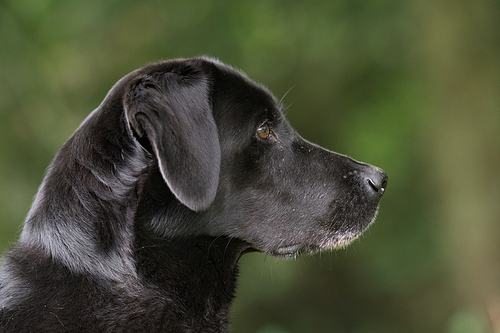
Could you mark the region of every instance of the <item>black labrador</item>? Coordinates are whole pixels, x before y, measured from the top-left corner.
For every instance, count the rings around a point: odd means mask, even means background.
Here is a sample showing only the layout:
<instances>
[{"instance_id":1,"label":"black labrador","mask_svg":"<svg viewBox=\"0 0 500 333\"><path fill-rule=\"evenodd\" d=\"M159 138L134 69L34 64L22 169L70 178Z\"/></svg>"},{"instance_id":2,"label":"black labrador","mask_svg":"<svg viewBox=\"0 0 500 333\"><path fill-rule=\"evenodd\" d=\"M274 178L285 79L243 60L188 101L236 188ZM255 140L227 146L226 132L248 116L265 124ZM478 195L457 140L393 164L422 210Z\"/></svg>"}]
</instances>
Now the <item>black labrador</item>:
<instances>
[{"instance_id":1,"label":"black labrador","mask_svg":"<svg viewBox=\"0 0 500 333\"><path fill-rule=\"evenodd\" d=\"M194 58L160 62L143 67L125 76L112 88L100 106L91 113L59 151L49 167L28 215L18 243L5 257L0 273L0 332L226 332L228 314L235 290L238 258L245 252L258 251L285 258L329 248L342 247L360 235L374 220L387 183L387 176L381 169L324 149L301 138L285 119L282 106L269 91L240 72L212 59Z\"/></svg>"}]
</instances>

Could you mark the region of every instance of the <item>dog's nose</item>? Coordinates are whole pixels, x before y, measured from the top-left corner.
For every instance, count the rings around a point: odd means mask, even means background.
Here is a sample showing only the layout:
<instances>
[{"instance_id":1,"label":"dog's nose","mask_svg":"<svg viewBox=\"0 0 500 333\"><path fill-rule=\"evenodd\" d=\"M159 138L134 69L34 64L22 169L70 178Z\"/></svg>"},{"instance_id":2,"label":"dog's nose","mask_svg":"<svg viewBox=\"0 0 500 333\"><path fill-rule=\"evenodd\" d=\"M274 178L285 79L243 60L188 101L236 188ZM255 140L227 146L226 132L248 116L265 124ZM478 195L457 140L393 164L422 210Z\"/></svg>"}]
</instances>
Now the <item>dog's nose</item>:
<instances>
[{"instance_id":1,"label":"dog's nose","mask_svg":"<svg viewBox=\"0 0 500 333\"><path fill-rule=\"evenodd\" d=\"M374 167L366 174L366 183L369 190L374 192L381 198L384 193L387 186L388 179L387 175L384 170Z\"/></svg>"}]
</instances>

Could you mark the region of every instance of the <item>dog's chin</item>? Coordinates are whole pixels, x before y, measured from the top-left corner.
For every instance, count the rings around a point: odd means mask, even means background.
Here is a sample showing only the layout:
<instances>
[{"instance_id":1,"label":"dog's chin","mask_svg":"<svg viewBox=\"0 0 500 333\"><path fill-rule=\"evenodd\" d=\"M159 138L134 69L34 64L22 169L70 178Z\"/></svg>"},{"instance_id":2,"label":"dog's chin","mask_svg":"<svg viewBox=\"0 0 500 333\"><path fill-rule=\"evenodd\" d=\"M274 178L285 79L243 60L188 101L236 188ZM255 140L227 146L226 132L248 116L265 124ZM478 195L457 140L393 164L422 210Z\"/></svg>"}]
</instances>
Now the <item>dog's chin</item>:
<instances>
[{"instance_id":1,"label":"dog's chin","mask_svg":"<svg viewBox=\"0 0 500 333\"><path fill-rule=\"evenodd\" d=\"M316 253L325 250L335 250L340 248L344 248L361 235L361 233L357 234L353 234L345 235L339 238L326 240L321 244L315 244L301 243L280 247L275 250L268 253L276 257L285 259L294 258L300 255L308 255Z\"/></svg>"},{"instance_id":2,"label":"dog's chin","mask_svg":"<svg viewBox=\"0 0 500 333\"><path fill-rule=\"evenodd\" d=\"M378 208L372 219L367 222L359 231L353 231L341 233L336 233L332 236L326 236L321 242L309 243L305 242L301 243L294 243L278 247L276 249L269 251L265 251L269 254L276 257L285 259L294 258L300 255L304 255L313 254L325 250L334 250L346 247L363 234L374 222L376 218L378 210Z\"/></svg>"}]
</instances>

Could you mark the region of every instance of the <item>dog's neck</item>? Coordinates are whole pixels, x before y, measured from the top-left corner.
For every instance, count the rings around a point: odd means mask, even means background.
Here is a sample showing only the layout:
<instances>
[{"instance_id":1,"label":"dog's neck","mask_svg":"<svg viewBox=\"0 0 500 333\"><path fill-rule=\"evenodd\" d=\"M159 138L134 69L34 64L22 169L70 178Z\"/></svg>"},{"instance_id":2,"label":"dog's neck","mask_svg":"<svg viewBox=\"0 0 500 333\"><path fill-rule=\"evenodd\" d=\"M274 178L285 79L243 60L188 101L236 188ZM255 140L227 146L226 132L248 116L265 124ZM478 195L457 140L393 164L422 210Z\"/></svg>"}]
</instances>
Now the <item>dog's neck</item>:
<instances>
[{"instance_id":1,"label":"dog's neck","mask_svg":"<svg viewBox=\"0 0 500 333\"><path fill-rule=\"evenodd\" d=\"M157 239L148 231L135 229L137 234L135 255L139 274L144 282L154 287L149 289L158 289L164 298L182 300L182 306L185 319L179 312L179 304L165 302L165 318L156 318L160 321L169 323L173 325L193 325L207 329L207 325L213 325L214 331L227 326L227 319L231 303L234 297L238 267L237 262L242 253L248 249L248 245L240 240L223 237L218 238L203 236L191 238ZM177 317L171 319L172 314ZM197 323L192 322L196 318Z\"/></svg>"},{"instance_id":2,"label":"dog's neck","mask_svg":"<svg viewBox=\"0 0 500 333\"><path fill-rule=\"evenodd\" d=\"M33 248L37 248L55 261L67 267L75 273L90 274L100 274L102 278L124 283L135 276L135 267L132 256L134 215L137 204L137 184L149 162L141 149L126 132L127 128L122 113L109 106L104 109L98 109L89 116L55 156L39 189L25 222L19 245L26 243ZM114 127L115 131L123 134L114 136L106 129L110 127ZM72 236L76 234L83 236L78 238Z\"/></svg>"}]
</instances>

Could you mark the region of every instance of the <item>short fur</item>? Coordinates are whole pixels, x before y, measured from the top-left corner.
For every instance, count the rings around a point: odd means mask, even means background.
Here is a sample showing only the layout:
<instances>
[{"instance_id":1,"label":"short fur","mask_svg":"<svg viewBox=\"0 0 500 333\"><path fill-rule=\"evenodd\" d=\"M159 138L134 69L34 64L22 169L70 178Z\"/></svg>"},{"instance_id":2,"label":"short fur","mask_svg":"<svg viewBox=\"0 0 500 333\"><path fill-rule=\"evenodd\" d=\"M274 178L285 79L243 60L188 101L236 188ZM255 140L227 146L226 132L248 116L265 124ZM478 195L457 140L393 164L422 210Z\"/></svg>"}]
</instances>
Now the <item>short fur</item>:
<instances>
[{"instance_id":1,"label":"short fur","mask_svg":"<svg viewBox=\"0 0 500 333\"><path fill-rule=\"evenodd\" d=\"M322 249L343 246L358 236L374 221L387 181L387 175L380 169L324 149L301 138L285 119L282 106L267 89L253 82L240 72L207 57L166 61L146 66L125 76L110 91L100 106L92 112L59 151L50 165L27 217L18 243L5 257L0 273L0 332L227 332L227 315L235 291L238 259L245 251L261 251L279 257L289 257ZM269 136L262 138L257 131L261 128L270 129Z\"/></svg>"}]
</instances>

